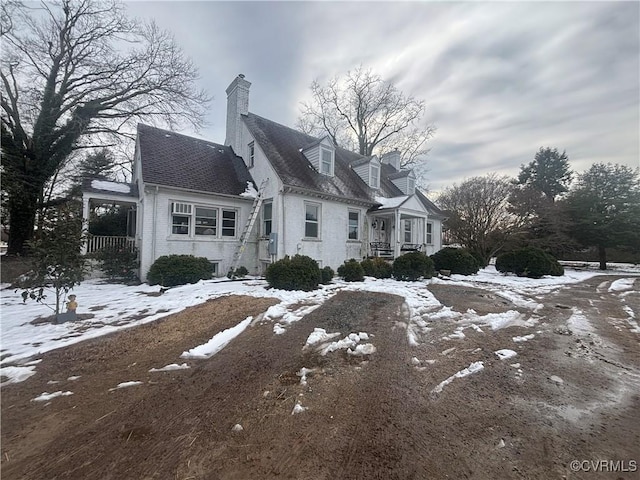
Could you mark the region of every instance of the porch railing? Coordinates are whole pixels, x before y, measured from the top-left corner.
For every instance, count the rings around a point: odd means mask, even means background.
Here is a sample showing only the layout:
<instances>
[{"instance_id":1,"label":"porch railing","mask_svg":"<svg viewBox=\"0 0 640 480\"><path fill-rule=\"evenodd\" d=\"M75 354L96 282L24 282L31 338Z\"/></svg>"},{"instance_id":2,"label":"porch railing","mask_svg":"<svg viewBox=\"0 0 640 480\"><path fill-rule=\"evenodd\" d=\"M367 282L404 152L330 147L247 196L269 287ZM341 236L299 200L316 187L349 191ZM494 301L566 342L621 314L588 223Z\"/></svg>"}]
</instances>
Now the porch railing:
<instances>
[{"instance_id":1,"label":"porch railing","mask_svg":"<svg viewBox=\"0 0 640 480\"><path fill-rule=\"evenodd\" d=\"M114 248L125 249L132 252L135 248L135 240L133 237L121 236L105 236L89 235L87 239L87 246L86 253L89 254L108 248Z\"/></svg>"}]
</instances>

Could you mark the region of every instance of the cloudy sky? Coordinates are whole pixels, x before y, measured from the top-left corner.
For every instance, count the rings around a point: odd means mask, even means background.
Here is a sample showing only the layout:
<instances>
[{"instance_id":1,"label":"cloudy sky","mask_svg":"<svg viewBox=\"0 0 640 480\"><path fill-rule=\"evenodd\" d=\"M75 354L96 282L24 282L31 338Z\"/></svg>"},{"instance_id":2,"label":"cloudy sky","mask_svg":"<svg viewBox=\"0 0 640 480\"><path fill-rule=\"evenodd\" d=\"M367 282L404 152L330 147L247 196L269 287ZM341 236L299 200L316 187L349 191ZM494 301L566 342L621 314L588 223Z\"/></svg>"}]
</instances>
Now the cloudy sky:
<instances>
[{"instance_id":1,"label":"cloudy sky","mask_svg":"<svg viewBox=\"0 0 640 480\"><path fill-rule=\"evenodd\" d=\"M322 82L363 64L394 84L404 93L427 101L427 120L438 128L427 159L426 183L432 193L470 177L491 172L515 176L522 164L529 163L542 145L566 150L575 171L582 172L595 162L612 162L640 167L640 2L497 2L485 3L433 2L191 2L181 1L129 2L130 13L141 18L154 18L161 27L171 30L179 44L200 68L201 86L213 97L207 127L195 135L221 143L225 138L226 87L239 72L252 82L249 110L292 128L300 112L300 103L310 97L309 85L315 78Z\"/></svg>"}]
</instances>

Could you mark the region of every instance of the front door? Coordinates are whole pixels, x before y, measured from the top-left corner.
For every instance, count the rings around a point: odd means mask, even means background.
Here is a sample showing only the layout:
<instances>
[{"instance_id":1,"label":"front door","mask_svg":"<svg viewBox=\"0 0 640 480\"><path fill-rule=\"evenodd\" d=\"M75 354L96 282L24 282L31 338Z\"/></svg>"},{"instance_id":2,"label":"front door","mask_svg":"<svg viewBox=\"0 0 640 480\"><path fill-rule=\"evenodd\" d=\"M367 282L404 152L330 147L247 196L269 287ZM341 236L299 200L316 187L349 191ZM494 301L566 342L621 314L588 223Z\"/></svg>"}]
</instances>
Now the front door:
<instances>
[{"instance_id":1,"label":"front door","mask_svg":"<svg viewBox=\"0 0 640 480\"><path fill-rule=\"evenodd\" d=\"M388 218L382 217L374 217L372 224L372 242L389 242L390 222Z\"/></svg>"}]
</instances>

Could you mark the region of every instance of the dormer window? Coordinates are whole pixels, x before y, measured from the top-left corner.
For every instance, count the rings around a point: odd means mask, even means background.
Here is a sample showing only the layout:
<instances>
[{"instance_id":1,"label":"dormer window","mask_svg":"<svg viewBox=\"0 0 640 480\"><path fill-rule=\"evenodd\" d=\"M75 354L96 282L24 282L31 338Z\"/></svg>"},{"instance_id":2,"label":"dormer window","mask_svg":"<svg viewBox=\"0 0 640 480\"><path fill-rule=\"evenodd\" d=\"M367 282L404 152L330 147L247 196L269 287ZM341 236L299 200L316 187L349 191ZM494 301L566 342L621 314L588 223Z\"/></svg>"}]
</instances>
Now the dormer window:
<instances>
[{"instance_id":1,"label":"dormer window","mask_svg":"<svg viewBox=\"0 0 640 480\"><path fill-rule=\"evenodd\" d=\"M374 163L370 163L370 173L369 180L370 178L369 186L372 188L378 189L380 185L380 166Z\"/></svg>"},{"instance_id":2,"label":"dormer window","mask_svg":"<svg viewBox=\"0 0 640 480\"><path fill-rule=\"evenodd\" d=\"M334 153L329 149L322 147L321 146L320 173L330 176L333 176L334 164Z\"/></svg>"},{"instance_id":3,"label":"dormer window","mask_svg":"<svg viewBox=\"0 0 640 480\"><path fill-rule=\"evenodd\" d=\"M248 167L250 168L254 166L255 156L255 145L253 141L248 144Z\"/></svg>"}]
</instances>

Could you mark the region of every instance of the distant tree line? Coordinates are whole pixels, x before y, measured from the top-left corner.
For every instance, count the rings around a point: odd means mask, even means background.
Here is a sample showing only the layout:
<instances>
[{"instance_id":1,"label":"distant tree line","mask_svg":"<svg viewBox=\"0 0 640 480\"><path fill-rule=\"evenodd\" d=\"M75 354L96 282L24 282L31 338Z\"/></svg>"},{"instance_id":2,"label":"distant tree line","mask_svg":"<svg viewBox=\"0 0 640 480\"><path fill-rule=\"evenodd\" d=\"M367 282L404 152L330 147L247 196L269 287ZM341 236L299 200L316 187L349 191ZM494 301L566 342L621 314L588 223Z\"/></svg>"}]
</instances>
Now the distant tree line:
<instances>
[{"instance_id":1,"label":"distant tree line","mask_svg":"<svg viewBox=\"0 0 640 480\"><path fill-rule=\"evenodd\" d=\"M607 252L614 248L640 256L640 171L623 165L597 163L579 175L571 170L566 152L560 152L555 148L544 147L539 149L531 163L522 166L516 179L493 174L471 178L445 189L438 200L439 206L447 212L446 228L452 241L466 247L484 264L499 252L526 246L537 246L559 258L568 258L587 248L596 249L601 270L607 269Z\"/></svg>"}]
</instances>

